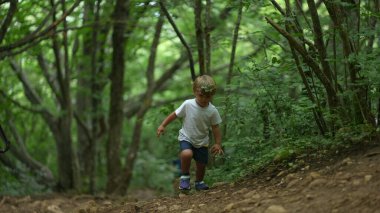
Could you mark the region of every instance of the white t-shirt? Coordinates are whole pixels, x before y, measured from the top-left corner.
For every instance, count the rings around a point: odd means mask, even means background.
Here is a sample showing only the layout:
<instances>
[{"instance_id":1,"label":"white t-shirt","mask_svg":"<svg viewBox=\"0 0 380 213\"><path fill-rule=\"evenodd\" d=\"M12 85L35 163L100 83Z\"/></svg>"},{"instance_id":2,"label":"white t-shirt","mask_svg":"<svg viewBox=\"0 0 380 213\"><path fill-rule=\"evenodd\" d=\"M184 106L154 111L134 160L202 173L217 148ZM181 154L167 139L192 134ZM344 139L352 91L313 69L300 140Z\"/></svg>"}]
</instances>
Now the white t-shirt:
<instances>
[{"instance_id":1,"label":"white t-shirt","mask_svg":"<svg viewBox=\"0 0 380 213\"><path fill-rule=\"evenodd\" d=\"M204 146L208 146L209 142L209 130L212 125L221 124L222 120L218 111L215 106L210 103L207 107L201 107L197 104L195 99L190 99L183 102L179 108L174 111L177 117L183 118L182 127L179 131L178 141L184 140L190 142L194 147L198 148Z\"/></svg>"}]
</instances>

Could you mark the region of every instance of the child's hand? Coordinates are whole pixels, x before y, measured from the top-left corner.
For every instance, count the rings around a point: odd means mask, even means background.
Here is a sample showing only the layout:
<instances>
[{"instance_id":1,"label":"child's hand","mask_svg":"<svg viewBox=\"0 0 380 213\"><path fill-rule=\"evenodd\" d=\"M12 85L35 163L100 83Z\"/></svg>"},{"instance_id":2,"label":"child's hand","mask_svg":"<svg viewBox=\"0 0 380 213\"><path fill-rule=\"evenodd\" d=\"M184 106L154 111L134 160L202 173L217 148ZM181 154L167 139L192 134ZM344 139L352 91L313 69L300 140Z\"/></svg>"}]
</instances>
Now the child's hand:
<instances>
[{"instance_id":1,"label":"child's hand","mask_svg":"<svg viewBox=\"0 0 380 213\"><path fill-rule=\"evenodd\" d=\"M224 153L223 149L222 149L221 145L217 144L214 144L211 149L211 153L214 155L223 155Z\"/></svg>"},{"instance_id":2,"label":"child's hand","mask_svg":"<svg viewBox=\"0 0 380 213\"><path fill-rule=\"evenodd\" d=\"M165 127L164 127L161 125L160 125L157 130L157 137L159 138L161 134L163 134L165 131Z\"/></svg>"}]
</instances>

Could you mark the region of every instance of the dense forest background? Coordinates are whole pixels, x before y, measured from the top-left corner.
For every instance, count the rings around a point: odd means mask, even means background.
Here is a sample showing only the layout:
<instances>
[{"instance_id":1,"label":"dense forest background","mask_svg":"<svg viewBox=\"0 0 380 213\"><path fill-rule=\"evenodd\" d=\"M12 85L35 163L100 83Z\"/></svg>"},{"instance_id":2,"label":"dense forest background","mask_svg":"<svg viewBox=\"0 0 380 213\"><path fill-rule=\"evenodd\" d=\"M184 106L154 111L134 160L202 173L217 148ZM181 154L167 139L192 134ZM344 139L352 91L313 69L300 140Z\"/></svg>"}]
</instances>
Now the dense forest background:
<instances>
[{"instance_id":1,"label":"dense forest background","mask_svg":"<svg viewBox=\"0 0 380 213\"><path fill-rule=\"evenodd\" d=\"M166 134L158 140L155 134L159 123L184 100L192 97L191 82L196 75L209 74L216 79L218 90L213 101L223 117L223 143L225 155L212 157L206 177L208 182L233 181L250 173L260 171L272 163L285 163L290 167L299 167L303 162L296 156L314 156L338 151L342 148L367 141L379 134L380 98L379 0L293 0L216 0L178 0L174 1L130 0L0 0L0 124L11 143L10 151L0 154L0 194L16 195L57 191L62 192L124 194L133 189L146 188L165 193L173 191L172 183L178 172L173 164L178 154L177 137L180 121L170 125Z\"/></svg>"}]
</instances>

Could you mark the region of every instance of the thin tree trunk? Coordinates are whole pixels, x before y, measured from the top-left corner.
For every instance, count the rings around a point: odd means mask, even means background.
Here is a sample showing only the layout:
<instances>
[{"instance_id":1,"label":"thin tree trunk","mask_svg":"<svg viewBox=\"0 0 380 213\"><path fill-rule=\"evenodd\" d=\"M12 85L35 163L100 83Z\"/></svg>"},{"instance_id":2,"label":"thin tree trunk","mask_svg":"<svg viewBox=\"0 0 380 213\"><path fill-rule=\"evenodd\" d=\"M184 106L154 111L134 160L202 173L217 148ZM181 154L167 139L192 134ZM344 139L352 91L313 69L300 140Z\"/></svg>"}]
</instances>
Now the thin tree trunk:
<instances>
[{"instance_id":1,"label":"thin tree trunk","mask_svg":"<svg viewBox=\"0 0 380 213\"><path fill-rule=\"evenodd\" d=\"M332 71L329 63L327 60L327 52L325 48L325 42L324 44L323 34L316 6L314 0L307 0L313 24L314 40L315 45L318 51L319 60L322 65L322 74L325 76L326 82L325 88L327 93L327 98L329 105L331 114L333 115L337 113L338 109L339 103L337 96L337 91L335 90L336 86L333 85L335 77ZM331 129L334 134L335 131L335 120L331 119Z\"/></svg>"},{"instance_id":2,"label":"thin tree trunk","mask_svg":"<svg viewBox=\"0 0 380 213\"><path fill-rule=\"evenodd\" d=\"M343 17L348 14L350 14L350 11L353 7L354 9L361 6L352 2L352 7L343 8L333 1L329 0L324 2L326 7L333 22L335 26L338 30L341 38L344 52L344 56L347 61L351 85L350 88L354 93L353 95L354 119L355 123L363 123L364 120L374 126L376 125L374 117L372 114L368 105L368 102L366 94L367 92L367 86L359 82L365 80L361 77L359 77L359 73L361 70L359 63L354 60L348 60L352 54L357 54L360 48L354 44L356 43L350 37L350 27L345 28L344 26L347 26L347 23L344 23ZM359 21L360 17L355 11L356 16L352 17L353 19L357 18L356 23L360 22ZM355 23L355 20L351 22ZM352 33L357 33L356 31Z\"/></svg>"},{"instance_id":3,"label":"thin tree trunk","mask_svg":"<svg viewBox=\"0 0 380 213\"><path fill-rule=\"evenodd\" d=\"M235 60L236 48L238 39L239 31L242 15L243 2L240 0L239 3L238 16L235 25L232 42L231 54L229 66L228 73L226 81L226 95L225 106L225 110L223 118L224 122L223 129L223 135L226 136L228 127L227 124L228 123L227 118L227 113L231 106L230 107L230 102L229 98L230 94L230 88L231 82L233 75L234 64Z\"/></svg>"},{"instance_id":4,"label":"thin tree trunk","mask_svg":"<svg viewBox=\"0 0 380 213\"><path fill-rule=\"evenodd\" d=\"M330 84L328 88L332 88L332 92L336 93L334 90L333 80L334 78L329 62L327 60L327 52L325 46L323 33L322 31L320 22L316 6L313 0L307 0L313 24L314 40L315 45L318 51L319 60L322 65L322 71L328 80L327 82ZM337 103L332 103L335 108Z\"/></svg>"},{"instance_id":5,"label":"thin tree trunk","mask_svg":"<svg viewBox=\"0 0 380 213\"><path fill-rule=\"evenodd\" d=\"M64 47L63 57L64 61L62 63L62 57L59 42L57 36L52 36L53 44L53 48L54 52L58 83L61 96L61 103L60 103L62 112L60 116L59 114L57 125L58 126L57 139L58 166L59 178L58 188L64 190L72 189L76 187L76 180L75 161L75 157L73 151L71 135L71 123L73 114L72 113L71 103L70 84L70 72L68 64L67 46L66 29L63 32L63 43ZM64 3L61 8L65 10ZM55 23L55 15L53 15L53 20ZM63 25L65 29L67 28L66 24ZM67 21L63 20L64 23Z\"/></svg>"},{"instance_id":6,"label":"thin tree trunk","mask_svg":"<svg viewBox=\"0 0 380 213\"><path fill-rule=\"evenodd\" d=\"M155 64L157 53L157 48L159 44L159 41L163 24L164 24L164 16L161 14L157 22L155 29L155 33L150 51L150 53L146 75L148 86L145 94L143 103L140 107L139 111L137 112L135 124L132 137L132 142L129 148L127 156L125 163L125 166L122 178L123 180L120 187L120 193L125 194L129 187L130 183L132 179L134 164L136 159L137 159L139 147L141 142L141 133L143 126L144 117L146 113L152 105L152 100L155 90L154 74L155 68L154 66Z\"/></svg>"},{"instance_id":7,"label":"thin tree trunk","mask_svg":"<svg viewBox=\"0 0 380 213\"><path fill-rule=\"evenodd\" d=\"M100 141L107 128L106 127L104 119L105 116L101 109L102 103L102 93L106 84L106 81L102 75L104 75L104 57L101 57L101 54L104 53L105 46L104 44L107 39L107 35L109 30L109 26L100 26L100 16L101 4L102 0L97 0L95 5L94 28L92 31L91 42L93 48L91 54L91 90L90 94L92 94L91 99L91 132L92 138L90 141L90 156L92 163L88 164L89 178L90 178L89 189L90 193L94 194L96 186L97 151L98 141Z\"/></svg>"},{"instance_id":8,"label":"thin tree trunk","mask_svg":"<svg viewBox=\"0 0 380 213\"><path fill-rule=\"evenodd\" d=\"M17 0L11 0L9 1L10 3L9 7L6 17L5 15L5 19L1 21L2 25L0 27L0 44L1 44L6 34L9 27L10 26L14 16L15 15L17 10L18 2Z\"/></svg>"},{"instance_id":9,"label":"thin tree trunk","mask_svg":"<svg viewBox=\"0 0 380 213\"><path fill-rule=\"evenodd\" d=\"M211 0L206 0L206 9L205 28L205 72L206 74L210 74L211 70L211 27L210 25L212 12L211 11L212 7L212 3Z\"/></svg>"},{"instance_id":10,"label":"thin tree trunk","mask_svg":"<svg viewBox=\"0 0 380 213\"><path fill-rule=\"evenodd\" d=\"M83 58L80 63L80 68L78 71L78 84L80 88L77 93L76 100L76 111L80 120L84 123L77 128L79 161L81 170L82 181L82 185L87 186L90 193L94 193L95 187L96 142L98 138L96 135L98 131L98 124L96 110L92 107L98 107L92 103L94 97L101 98L93 90L93 86L97 80L94 76L96 72L96 58L98 50L97 39L100 26L98 26L96 18L99 18L99 11L96 6L99 4L99 0L95 1L97 2L85 1L84 7L83 24L92 26L89 30L84 33L82 42L83 50Z\"/></svg>"},{"instance_id":11,"label":"thin tree trunk","mask_svg":"<svg viewBox=\"0 0 380 213\"><path fill-rule=\"evenodd\" d=\"M120 182L121 165L120 158L120 151L122 138L123 118L123 102L124 86L125 60L124 56L125 40L124 34L126 30L127 23L129 15L129 11L130 1L117 0L116 3L113 15L113 26L112 45L113 49L112 60L112 69L110 77L111 83L110 104L109 119L108 123L109 127L107 147L107 190L106 188L107 193L114 193Z\"/></svg>"},{"instance_id":12,"label":"thin tree trunk","mask_svg":"<svg viewBox=\"0 0 380 213\"><path fill-rule=\"evenodd\" d=\"M206 74L205 73L205 53L204 42L205 42L203 29L202 24L202 0L194 0L195 5L194 9L195 25L196 36L198 55L199 71L200 75Z\"/></svg>"},{"instance_id":13,"label":"thin tree trunk","mask_svg":"<svg viewBox=\"0 0 380 213\"><path fill-rule=\"evenodd\" d=\"M191 74L191 79L194 81L196 77L195 71L194 68L194 62L190 47L189 47L187 43L178 29L174 21L171 17L165 6L164 1L165 0L160 0L159 2L161 9L167 18L169 22L175 31L181 42L184 46L187 52L189 61L189 65Z\"/></svg>"},{"instance_id":14,"label":"thin tree trunk","mask_svg":"<svg viewBox=\"0 0 380 213\"><path fill-rule=\"evenodd\" d=\"M302 67L301 63L297 54L293 47L292 47L289 42L289 45L291 49L292 55L296 63L298 72L301 77L303 83L307 92L308 97L315 106L312 110L313 111L314 119L319 129L319 132L323 135L328 131L326 123L322 113L320 103L313 93L310 85L305 74L305 72ZM292 24L288 21L285 24L286 30L289 32L293 29L298 33L302 33L302 31L297 24L297 28L292 28ZM289 18L292 17L292 13L289 1L290 0L286 0L286 15L289 19L287 20L292 20ZM301 40L305 40L302 35L298 35ZM300 10L302 14L304 14L300 6L299 8Z\"/></svg>"}]
</instances>

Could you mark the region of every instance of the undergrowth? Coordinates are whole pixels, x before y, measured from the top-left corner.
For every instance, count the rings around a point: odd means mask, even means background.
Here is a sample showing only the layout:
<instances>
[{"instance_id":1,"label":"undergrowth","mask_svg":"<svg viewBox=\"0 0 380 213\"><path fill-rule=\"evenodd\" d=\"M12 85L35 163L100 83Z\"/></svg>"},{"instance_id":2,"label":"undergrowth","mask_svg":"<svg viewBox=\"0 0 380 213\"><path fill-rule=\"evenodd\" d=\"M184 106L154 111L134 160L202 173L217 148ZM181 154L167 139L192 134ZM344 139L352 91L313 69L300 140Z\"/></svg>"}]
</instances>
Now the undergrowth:
<instances>
[{"instance_id":1,"label":"undergrowth","mask_svg":"<svg viewBox=\"0 0 380 213\"><path fill-rule=\"evenodd\" d=\"M239 140L234 139L230 139L224 142L225 155L221 156L217 156L214 160L214 164L207 172L206 180L212 184L218 182L232 182L252 174L259 173L266 170L269 165L280 165L285 166L291 169L296 169L305 166L305 159L320 159L324 157L348 150L353 147L361 146L365 146L379 142L374 139L379 132L367 125L361 125L357 126L347 127L338 130L334 137L327 137L319 135L311 136L304 136L296 138L280 138L265 140L258 138L251 138L247 137Z\"/></svg>"}]
</instances>

